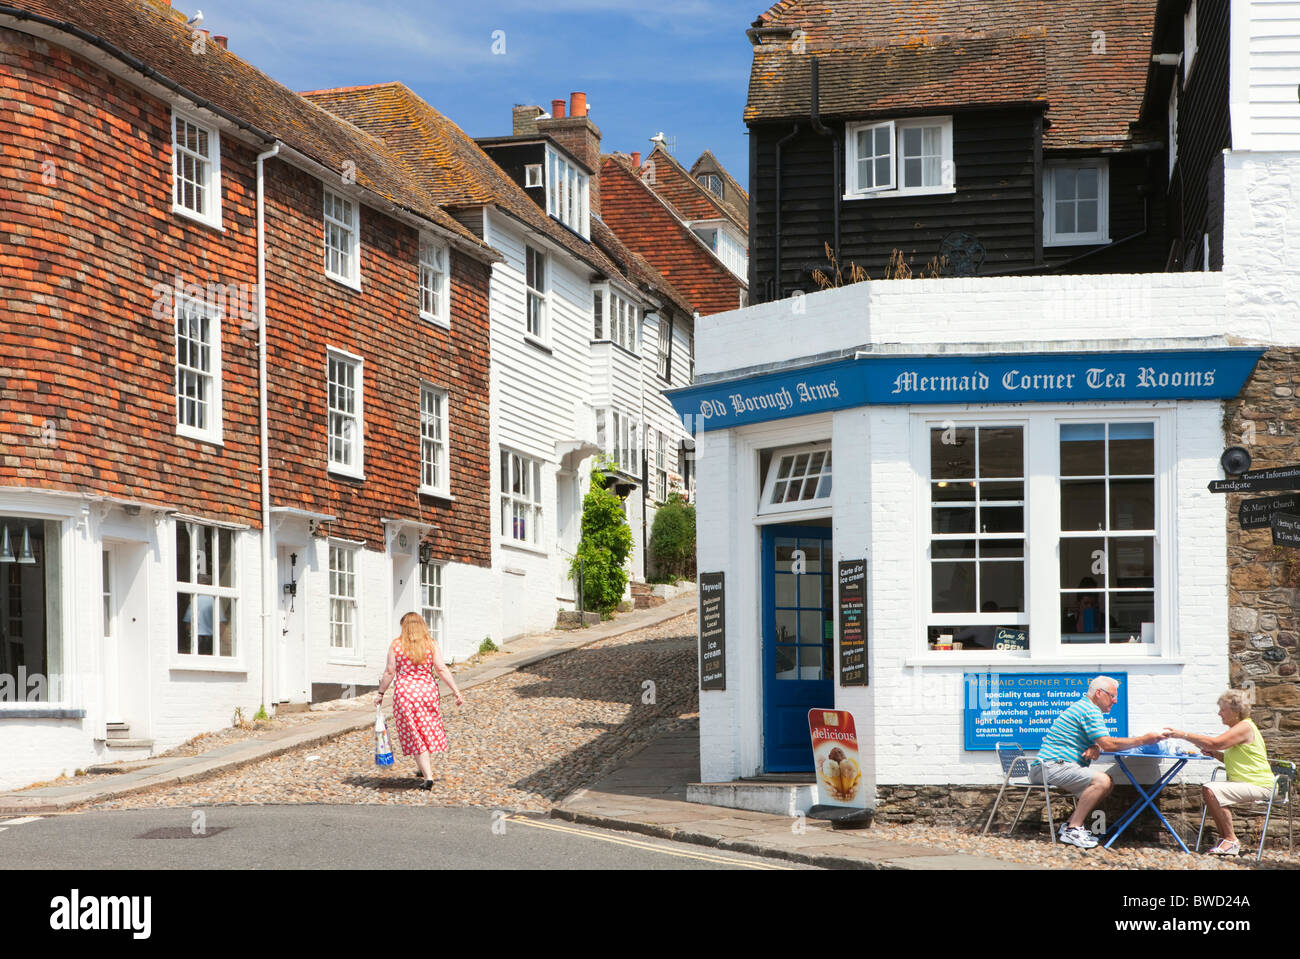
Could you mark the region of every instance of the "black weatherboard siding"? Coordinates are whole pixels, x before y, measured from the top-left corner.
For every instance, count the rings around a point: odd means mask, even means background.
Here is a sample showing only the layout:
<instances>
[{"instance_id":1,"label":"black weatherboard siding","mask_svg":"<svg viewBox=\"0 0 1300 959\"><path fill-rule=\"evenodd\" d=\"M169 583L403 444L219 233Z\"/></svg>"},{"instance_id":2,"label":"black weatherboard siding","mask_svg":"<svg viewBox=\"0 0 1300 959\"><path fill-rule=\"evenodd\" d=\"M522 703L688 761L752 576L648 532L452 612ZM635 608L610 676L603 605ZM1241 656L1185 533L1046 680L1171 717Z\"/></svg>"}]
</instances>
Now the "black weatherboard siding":
<instances>
[{"instance_id":1,"label":"black weatherboard siding","mask_svg":"<svg viewBox=\"0 0 1300 959\"><path fill-rule=\"evenodd\" d=\"M546 205L545 192L545 176L543 176L543 185L531 188L526 187L526 167L530 165L543 165L543 173L546 156L545 144L535 141L524 144L480 144L482 148L502 170L522 188L544 210Z\"/></svg>"}]
</instances>

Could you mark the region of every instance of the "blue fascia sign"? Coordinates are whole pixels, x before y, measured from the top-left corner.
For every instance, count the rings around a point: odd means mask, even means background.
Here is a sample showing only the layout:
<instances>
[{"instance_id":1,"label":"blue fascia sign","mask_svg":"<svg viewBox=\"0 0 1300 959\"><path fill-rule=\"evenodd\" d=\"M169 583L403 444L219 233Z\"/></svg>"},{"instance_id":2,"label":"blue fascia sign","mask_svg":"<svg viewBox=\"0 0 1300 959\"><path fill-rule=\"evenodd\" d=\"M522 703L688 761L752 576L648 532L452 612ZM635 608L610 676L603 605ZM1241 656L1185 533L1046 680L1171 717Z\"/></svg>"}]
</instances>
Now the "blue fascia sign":
<instances>
[{"instance_id":1,"label":"blue fascia sign","mask_svg":"<svg viewBox=\"0 0 1300 959\"><path fill-rule=\"evenodd\" d=\"M1264 351L1261 347L1147 352L949 355L862 355L794 369L665 391L689 432L734 428L755 423L861 406L915 404L1006 404L1103 401L1225 399L1236 396Z\"/></svg>"}]
</instances>

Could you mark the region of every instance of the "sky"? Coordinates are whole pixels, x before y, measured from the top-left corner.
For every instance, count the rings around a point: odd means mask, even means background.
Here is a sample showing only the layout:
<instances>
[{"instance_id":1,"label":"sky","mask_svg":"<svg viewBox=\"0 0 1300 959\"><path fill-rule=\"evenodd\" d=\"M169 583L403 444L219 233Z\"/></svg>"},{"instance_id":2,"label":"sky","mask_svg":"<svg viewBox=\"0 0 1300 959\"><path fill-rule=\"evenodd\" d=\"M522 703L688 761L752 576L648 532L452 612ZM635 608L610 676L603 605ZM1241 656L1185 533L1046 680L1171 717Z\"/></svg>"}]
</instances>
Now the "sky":
<instances>
[{"instance_id":1,"label":"sky","mask_svg":"<svg viewBox=\"0 0 1300 959\"><path fill-rule=\"evenodd\" d=\"M737 181L747 188L748 146L742 118L752 52L745 31L771 0L458 0L174 0L172 5L192 16L201 8L204 28L229 38L230 49L282 84L299 91L400 80L474 137L510 135L512 106L519 103L544 106L575 91L587 92L591 119L601 129L604 152L650 152L650 138L660 132L676 140L675 157L689 167L704 150L711 149Z\"/></svg>"}]
</instances>

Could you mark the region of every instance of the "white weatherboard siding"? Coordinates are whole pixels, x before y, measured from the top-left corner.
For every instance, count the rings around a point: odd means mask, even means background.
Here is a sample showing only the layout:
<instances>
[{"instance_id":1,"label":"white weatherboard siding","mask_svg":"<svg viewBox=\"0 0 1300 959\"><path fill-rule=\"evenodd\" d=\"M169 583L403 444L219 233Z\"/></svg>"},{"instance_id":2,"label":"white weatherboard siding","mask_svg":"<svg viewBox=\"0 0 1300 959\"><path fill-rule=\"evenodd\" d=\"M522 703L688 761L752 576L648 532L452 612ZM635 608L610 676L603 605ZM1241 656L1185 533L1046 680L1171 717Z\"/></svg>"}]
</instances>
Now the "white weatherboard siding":
<instances>
[{"instance_id":1,"label":"white weatherboard siding","mask_svg":"<svg viewBox=\"0 0 1300 959\"><path fill-rule=\"evenodd\" d=\"M669 477L669 490L679 485L683 470L679 450L681 441L689 438L681 420L662 390L689 385L690 361L690 339L689 322L679 318L673 325L673 347L670 381L666 382L659 377L657 363L659 339L664 318L660 315L646 321L641 372L644 385L644 405L646 425L651 430L666 437L665 464ZM648 547L655 517L655 447L647 440L649 495L647 499L646 534Z\"/></svg>"},{"instance_id":2,"label":"white weatherboard siding","mask_svg":"<svg viewBox=\"0 0 1300 959\"><path fill-rule=\"evenodd\" d=\"M1300 100L1296 97L1300 83L1300 3L1295 0L1232 0L1230 31L1230 108L1233 146L1235 150L1264 151L1300 150Z\"/></svg>"}]
</instances>

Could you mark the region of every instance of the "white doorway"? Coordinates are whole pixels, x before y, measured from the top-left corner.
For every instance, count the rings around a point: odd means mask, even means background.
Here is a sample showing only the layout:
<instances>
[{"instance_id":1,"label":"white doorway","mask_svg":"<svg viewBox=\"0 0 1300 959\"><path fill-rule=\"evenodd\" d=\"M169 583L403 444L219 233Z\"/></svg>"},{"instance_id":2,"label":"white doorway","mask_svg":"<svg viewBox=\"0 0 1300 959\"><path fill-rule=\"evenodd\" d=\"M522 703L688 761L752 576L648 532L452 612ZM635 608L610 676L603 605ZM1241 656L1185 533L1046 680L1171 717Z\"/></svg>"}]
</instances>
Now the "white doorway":
<instances>
[{"instance_id":1,"label":"white doorway","mask_svg":"<svg viewBox=\"0 0 1300 959\"><path fill-rule=\"evenodd\" d=\"M562 562L556 572L557 578L556 595L559 600L577 602L577 586L569 575L570 563L578 547L581 519L578 498L578 478L576 472L561 469L557 474L556 482L557 496L557 546Z\"/></svg>"},{"instance_id":2,"label":"white doorway","mask_svg":"<svg viewBox=\"0 0 1300 959\"><path fill-rule=\"evenodd\" d=\"M128 727L130 738L140 739L149 738L149 672L146 570L148 547L144 544L106 540L102 544L100 562L101 579L100 594L102 649L101 689L104 722Z\"/></svg>"},{"instance_id":3,"label":"white doorway","mask_svg":"<svg viewBox=\"0 0 1300 959\"><path fill-rule=\"evenodd\" d=\"M278 703L309 703L311 699L308 686L305 602L305 590L300 588L301 576L305 569L305 553L299 553L295 548L282 546L278 550L278 582L280 635L277 644L276 681L276 699Z\"/></svg>"}]
</instances>

